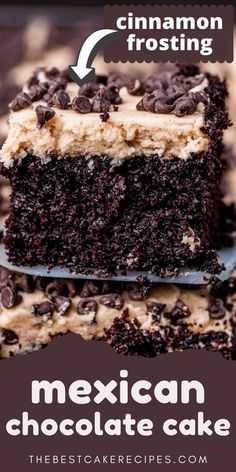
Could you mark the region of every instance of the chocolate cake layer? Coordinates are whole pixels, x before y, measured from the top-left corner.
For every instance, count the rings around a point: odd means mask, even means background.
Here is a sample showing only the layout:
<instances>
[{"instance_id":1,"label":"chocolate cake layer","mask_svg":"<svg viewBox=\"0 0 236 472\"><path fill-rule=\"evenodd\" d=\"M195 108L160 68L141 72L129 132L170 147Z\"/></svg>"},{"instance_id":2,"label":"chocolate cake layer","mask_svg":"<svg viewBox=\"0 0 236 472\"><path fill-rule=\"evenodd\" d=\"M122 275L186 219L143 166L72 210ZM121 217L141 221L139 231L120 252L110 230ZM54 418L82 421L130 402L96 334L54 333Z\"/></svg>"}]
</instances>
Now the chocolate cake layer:
<instances>
[{"instance_id":1,"label":"chocolate cake layer","mask_svg":"<svg viewBox=\"0 0 236 472\"><path fill-rule=\"evenodd\" d=\"M77 283L67 280L34 278L0 269L0 356L4 358L19 354L25 354L44 347L56 336L72 332L79 334L88 341L94 339L109 343L118 353L125 355L137 355L151 357L168 352L192 349L202 349L219 352L228 359L234 359L236 352L235 334L236 330L235 306L236 284L234 277L217 288L195 288L161 284L150 287L144 282L129 285L89 281Z\"/></svg>"},{"instance_id":2,"label":"chocolate cake layer","mask_svg":"<svg viewBox=\"0 0 236 472\"><path fill-rule=\"evenodd\" d=\"M11 211L6 223L7 232L4 239L9 255L10 261L17 265L34 265L67 266L74 270L83 272L89 269L103 269L111 273L117 270L144 270L163 275L173 273L178 269L185 266L208 269L214 273L220 269L214 249L217 245L217 241L220 210L222 205L219 187L222 166L218 158L210 152L201 156L197 155L186 161L177 158L172 160L162 160L157 156L138 156L117 166L111 159L94 157L89 159L61 158L52 157L47 164L42 164L40 160L34 156L28 156L4 173L9 177L12 186Z\"/></svg>"}]
</instances>

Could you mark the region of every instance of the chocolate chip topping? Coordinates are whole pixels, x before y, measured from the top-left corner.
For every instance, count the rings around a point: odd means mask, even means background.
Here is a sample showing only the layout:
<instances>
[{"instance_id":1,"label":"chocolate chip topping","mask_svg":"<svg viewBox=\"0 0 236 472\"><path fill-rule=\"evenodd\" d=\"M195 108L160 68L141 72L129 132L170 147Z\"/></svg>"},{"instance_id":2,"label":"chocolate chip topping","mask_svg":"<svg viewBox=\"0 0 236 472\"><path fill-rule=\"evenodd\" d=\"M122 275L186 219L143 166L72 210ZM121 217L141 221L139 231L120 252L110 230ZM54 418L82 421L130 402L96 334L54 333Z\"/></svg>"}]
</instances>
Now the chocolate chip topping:
<instances>
[{"instance_id":1,"label":"chocolate chip topping","mask_svg":"<svg viewBox=\"0 0 236 472\"><path fill-rule=\"evenodd\" d=\"M83 300L80 300L77 306L77 313L80 315L95 315L97 311L98 306L96 301L91 299L87 299Z\"/></svg>"},{"instance_id":2,"label":"chocolate chip topping","mask_svg":"<svg viewBox=\"0 0 236 472\"><path fill-rule=\"evenodd\" d=\"M72 106L73 110L79 113L85 114L91 112L92 105L91 105L90 101L87 97L83 96L78 96L80 97L74 97L73 101L72 102Z\"/></svg>"},{"instance_id":3,"label":"chocolate chip topping","mask_svg":"<svg viewBox=\"0 0 236 472\"><path fill-rule=\"evenodd\" d=\"M78 94L84 96L88 98L93 98L98 90L99 90L99 85L95 80L93 81L88 82L80 87L79 90Z\"/></svg>"},{"instance_id":4,"label":"chocolate chip topping","mask_svg":"<svg viewBox=\"0 0 236 472\"><path fill-rule=\"evenodd\" d=\"M108 100L110 100L111 104L116 105L118 105L122 103L122 99L119 94L119 89L116 85L115 83L111 83L105 88L104 89Z\"/></svg>"},{"instance_id":5,"label":"chocolate chip topping","mask_svg":"<svg viewBox=\"0 0 236 472\"><path fill-rule=\"evenodd\" d=\"M218 320L223 319L226 313L225 307L223 302L221 299L217 298L212 302L208 308L209 314L211 319Z\"/></svg>"},{"instance_id":6,"label":"chocolate chip topping","mask_svg":"<svg viewBox=\"0 0 236 472\"><path fill-rule=\"evenodd\" d=\"M54 297L53 302L55 308L57 312L59 312L64 315L67 311L71 304L71 301L69 297L67 297L60 295L58 295Z\"/></svg>"},{"instance_id":7,"label":"chocolate chip topping","mask_svg":"<svg viewBox=\"0 0 236 472\"><path fill-rule=\"evenodd\" d=\"M102 305L119 310L123 307L124 303L124 300L122 296L116 293L111 293L101 297L100 300L99 300Z\"/></svg>"},{"instance_id":8,"label":"chocolate chip topping","mask_svg":"<svg viewBox=\"0 0 236 472\"><path fill-rule=\"evenodd\" d=\"M49 299L49 300L53 301L54 298L59 295L68 296L69 293L68 290L67 284L61 279L55 279L47 284L45 290L46 294Z\"/></svg>"},{"instance_id":9,"label":"chocolate chip topping","mask_svg":"<svg viewBox=\"0 0 236 472\"><path fill-rule=\"evenodd\" d=\"M28 95L29 95L32 101L34 101L41 100L47 92L48 88L47 84L43 83L38 83L40 84L33 84L29 89Z\"/></svg>"},{"instance_id":10,"label":"chocolate chip topping","mask_svg":"<svg viewBox=\"0 0 236 472\"><path fill-rule=\"evenodd\" d=\"M33 306L33 314L38 317L51 318L53 314L54 310L54 307L52 303L48 301L43 301L42 303Z\"/></svg>"},{"instance_id":11,"label":"chocolate chip topping","mask_svg":"<svg viewBox=\"0 0 236 472\"><path fill-rule=\"evenodd\" d=\"M98 281L99 282L94 282L89 280L85 282L82 289L80 293L81 298L88 298L88 297L100 295L102 292L102 283Z\"/></svg>"},{"instance_id":12,"label":"chocolate chip topping","mask_svg":"<svg viewBox=\"0 0 236 472\"><path fill-rule=\"evenodd\" d=\"M17 294L15 290L9 286L7 286L1 289L1 300L3 307L9 309L15 306L21 302L22 298L18 295Z\"/></svg>"},{"instance_id":13,"label":"chocolate chip topping","mask_svg":"<svg viewBox=\"0 0 236 472\"><path fill-rule=\"evenodd\" d=\"M118 89L119 89L125 86L126 84L126 80L124 75L114 73L110 73L108 77L107 78L107 84L105 85L108 85L112 83L115 84Z\"/></svg>"},{"instance_id":14,"label":"chocolate chip topping","mask_svg":"<svg viewBox=\"0 0 236 472\"><path fill-rule=\"evenodd\" d=\"M143 301L145 299L145 295L143 293L141 289L141 287L134 285L136 286L130 287L132 288L128 287L128 294L131 300L136 301Z\"/></svg>"},{"instance_id":15,"label":"chocolate chip topping","mask_svg":"<svg viewBox=\"0 0 236 472\"><path fill-rule=\"evenodd\" d=\"M183 301L178 299L176 302L175 306L171 311L170 313L166 313L165 316L165 317L170 319L173 324L175 324L179 322L179 320L181 320L185 318L190 316L191 313L188 307Z\"/></svg>"},{"instance_id":16,"label":"chocolate chip topping","mask_svg":"<svg viewBox=\"0 0 236 472\"><path fill-rule=\"evenodd\" d=\"M27 293L31 293L34 291L35 287L35 281L33 277L29 275L25 274L21 274L21 275L18 282L17 283L17 289Z\"/></svg>"},{"instance_id":17,"label":"chocolate chip topping","mask_svg":"<svg viewBox=\"0 0 236 472\"><path fill-rule=\"evenodd\" d=\"M49 103L49 104L61 109L66 109L69 107L70 99L69 95L63 90L59 90L55 93L54 93Z\"/></svg>"},{"instance_id":18,"label":"chocolate chip topping","mask_svg":"<svg viewBox=\"0 0 236 472\"><path fill-rule=\"evenodd\" d=\"M155 302L151 300L147 300L146 302L147 310L147 314L152 316L153 320L153 321L158 322L161 320L161 315L164 310L166 306L165 304Z\"/></svg>"},{"instance_id":19,"label":"chocolate chip topping","mask_svg":"<svg viewBox=\"0 0 236 472\"><path fill-rule=\"evenodd\" d=\"M196 72L196 67L189 68L183 67L173 74L164 72L150 75L139 85L139 83L135 78L127 88L130 93L135 93L132 89L132 85L135 89L135 82L137 85L137 94L141 94L141 88L146 95L138 102L136 107L138 111L149 111L155 113L169 113L173 112L176 116L181 116L194 113L197 109L198 103L208 104L207 96L205 92L191 92L191 89L199 85L203 82L204 76L201 74L191 76L189 72Z\"/></svg>"},{"instance_id":20,"label":"chocolate chip topping","mask_svg":"<svg viewBox=\"0 0 236 472\"><path fill-rule=\"evenodd\" d=\"M133 78L135 79L132 79L128 82L127 87L128 92L132 95L143 95L145 91L144 88L143 84L141 80L137 79Z\"/></svg>"},{"instance_id":21,"label":"chocolate chip topping","mask_svg":"<svg viewBox=\"0 0 236 472\"><path fill-rule=\"evenodd\" d=\"M47 78L51 80L59 76L60 76L61 72L60 71L57 67L52 67L51 69L47 70L45 70L45 75Z\"/></svg>"},{"instance_id":22,"label":"chocolate chip topping","mask_svg":"<svg viewBox=\"0 0 236 472\"><path fill-rule=\"evenodd\" d=\"M105 113L109 112L110 107L111 103L110 98L108 91L104 88L103 88L99 90L98 91L95 95L92 101L92 111L96 113Z\"/></svg>"},{"instance_id":23,"label":"chocolate chip topping","mask_svg":"<svg viewBox=\"0 0 236 472\"><path fill-rule=\"evenodd\" d=\"M1 267L0 270L0 289L7 286L10 283L11 279L11 272L7 269Z\"/></svg>"},{"instance_id":24,"label":"chocolate chip topping","mask_svg":"<svg viewBox=\"0 0 236 472\"><path fill-rule=\"evenodd\" d=\"M175 105L174 111L176 116L180 117L183 116L187 114L191 114L195 112L197 107L196 103L195 103L194 99L191 98L187 96L184 96L180 98Z\"/></svg>"},{"instance_id":25,"label":"chocolate chip topping","mask_svg":"<svg viewBox=\"0 0 236 472\"><path fill-rule=\"evenodd\" d=\"M13 345L18 343L19 339L17 334L12 330L8 329L4 329L2 332L2 336L4 344L9 345Z\"/></svg>"},{"instance_id":26,"label":"chocolate chip topping","mask_svg":"<svg viewBox=\"0 0 236 472\"><path fill-rule=\"evenodd\" d=\"M37 128L40 129L49 121L55 116L55 111L52 109L48 107L46 107L42 105L38 105L36 108L37 122Z\"/></svg>"},{"instance_id":27,"label":"chocolate chip topping","mask_svg":"<svg viewBox=\"0 0 236 472\"><path fill-rule=\"evenodd\" d=\"M28 107L31 105L32 101L30 97L27 93L23 92L21 92L17 94L15 98L9 105L10 110L14 111L15 112Z\"/></svg>"},{"instance_id":28,"label":"chocolate chip topping","mask_svg":"<svg viewBox=\"0 0 236 472\"><path fill-rule=\"evenodd\" d=\"M138 111L149 111L155 113L168 113L172 112L178 117L186 115L195 113L197 109L198 103L208 104L207 95L203 92L186 92L182 86L178 88L175 84L175 86L169 88L169 93L166 91L162 91L158 90L149 95L145 95L138 103L136 107Z\"/></svg>"}]
</instances>

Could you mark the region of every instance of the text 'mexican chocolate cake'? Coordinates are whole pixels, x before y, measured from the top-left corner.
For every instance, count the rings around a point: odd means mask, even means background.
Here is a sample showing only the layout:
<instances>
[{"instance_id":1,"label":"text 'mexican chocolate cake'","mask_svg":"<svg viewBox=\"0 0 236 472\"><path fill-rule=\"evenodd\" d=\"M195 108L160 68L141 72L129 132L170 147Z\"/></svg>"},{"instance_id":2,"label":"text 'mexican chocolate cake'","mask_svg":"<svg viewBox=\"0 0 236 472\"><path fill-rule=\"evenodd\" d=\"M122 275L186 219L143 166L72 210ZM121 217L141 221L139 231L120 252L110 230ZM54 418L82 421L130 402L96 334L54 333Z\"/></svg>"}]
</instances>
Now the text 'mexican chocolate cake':
<instances>
[{"instance_id":1,"label":"text 'mexican chocolate cake'","mask_svg":"<svg viewBox=\"0 0 236 472\"><path fill-rule=\"evenodd\" d=\"M220 187L223 171L221 155L223 130L230 125L225 105L226 91L225 83L215 76L200 72L196 66L179 66L175 72L163 72L148 77L144 80L135 79L127 81L124 77L115 75L101 76L79 88L64 71L39 69L34 73L21 93L17 95L10 105L11 111L8 137L1 151L1 163L3 174L9 178L12 186L11 211L6 223L5 243L10 261L17 265L63 266L79 272L106 272L142 270L163 276L177 273L180 268L185 266L216 273L221 270L216 251L218 242L220 212L222 208L222 197Z\"/></svg>"}]
</instances>

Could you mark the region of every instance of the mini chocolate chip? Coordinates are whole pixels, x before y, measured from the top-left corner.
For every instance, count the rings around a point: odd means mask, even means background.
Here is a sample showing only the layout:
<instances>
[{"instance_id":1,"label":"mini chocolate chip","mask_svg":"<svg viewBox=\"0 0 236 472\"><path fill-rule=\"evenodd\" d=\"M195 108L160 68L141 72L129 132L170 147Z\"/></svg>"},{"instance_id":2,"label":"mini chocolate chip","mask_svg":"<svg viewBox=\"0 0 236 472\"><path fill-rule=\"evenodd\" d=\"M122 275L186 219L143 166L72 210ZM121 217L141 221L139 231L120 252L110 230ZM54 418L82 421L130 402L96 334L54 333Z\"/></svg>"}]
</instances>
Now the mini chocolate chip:
<instances>
[{"instance_id":1,"label":"mini chocolate chip","mask_svg":"<svg viewBox=\"0 0 236 472\"><path fill-rule=\"evenodd\" d=\"M64 296L68 298L69 294L69 291L67 283L62 279L55 279L47 285L45 290L46 294L49 299L49 300L54 301L54 298L60 295Z\"/></svg>"},{"instance_id":2,"label":"mini chocolate chip","mask_svg":"<svg viewBox=\"0 0 236 472\"><path fill-rule=\"evenodd\" d=\"M85 114L91 112L92 106L88 98L83 96L78 96L80 97L74 97L73 101L72 102L72 106L73 110L79 113Z\"/></svg>"},{"instance_id":3,"label":"mini chocolate chip","mask_svg":"<svg viewBox=\"0 0 236 472\"><path fill-rule=\"evenodd\" d=\"M102 282L96 282L96 283L92 281L86 281L84 284L82 289L80 293L80 297L83 298L87 298L91 296L96 296L102 293Z\"/></svg>"},{"instance_id":4,"label":"mini chocolate chip","mask_svg":"<svg viewBox=\"0 0 236 472\"><path fill-rule=\"evenodd\" d=\"M194 100L196 104L200 103L204 103L202 104L206 105L208 104L208 100L207 96L205 92L189 92L189 97L193 99L195 99Z\"/></svg>"},{"instance_id":5,"label":"mini chocolate chip","mask_svg":"<svg viewBox=\"0 0 236 472\"><path fill-rule=\"evenodd\" d=\"M22 301L22 297L18 295L17 294L15 290L9 286L7 286L1 289L1 301L4 308L8 309L13 307L17 305Z\"/></svg>"},{"instance_id":6,"label":"mini chocolate chip","mask_svg":"<svg viewBox=\"0 0 236 472\"><path fill-rule=\"evenodd\" d=\"M115 83L111 83L106 87L104 88L106 95L106 97L109 101L110 99L111 104L116 105L118 105L122 103L122 99L119 94L119 90Z\"/></svg>"},{"instance_id":7,"label":"mini chocolate chip","mask_svg":"<svg viewBox=\"0 0 236 472\"><path fill-rule=\"evenodd\" d=\"M52 69L46 70L45 71L45 76L49 79L53 79L61 74L60 73L60 72L58 68L54 67L50 68Z\"/></svg>"},{"instance_id":8,"label":"mini chocolate chip","mask_svg":"<svg viewBox=\"0 0 236 472\"><path fill-rule=\"evenodd\" d=\"M88 98L93 98L96 93L99 89L99 84L95 81L90 81L80 87L78 92L79 96L84 96Z\"/></svg>"},{"instance_id":9,"label":"mini chocolate chip","mask_svg":"<svg viewBox=\"0 0 236 472\"><path fill-rule=\"evenodd\" d=\"M132 95L143 95L145 91L144 88L143 83L138 79L133 78L128 82L127 87L128 92Z\"/></svg>"},{"instance_id":10,"label":"mini chocolate chip","mask_svg":"<svg viewBox=\"0 0 236 472\"><path fill-rule=\"evenodd\" d=\"M182 97L176 101L174 111L175 115L179 117L190 114L193 114L196 110L197 106L195 100L187 96L186 97Z\"/></svg>"},{"instance_id":11,"label":"mini chocolate chip","mask_svg":"<svg viewBox=\"0 0 236 472\"><path fill-rule=\"evenodd\" d=\"M7 269L1 267L0 270L0 289L9 285L11 277L11 272Z\"/></svg>"},{"instance_id":12,"label":"mini chocolate chip","mask_svg":"<svg viewBox=\"0 0 236 472\"><path fill-rule=\"evenodd\" d=\"M208 309L210 317L211 318L215 320L223 319L226 313L225 307L223 302L221 299L217 298L209 305Z\"/></svg>"},{"instance_id":13,"label":"mini chocolate chip","mask_svg":"<svg viewBox=\"0 0 236 472\"><path fill-rule=\"evenodd\" d=\"M34 291L35 287L35 281L33 277L29 275L25 274L22 274L17 282L17 288L22 291L27 293L31 293Z\"/></svg>"},{"instance_id":14,"label":"mini chocolate chip","mask_svg":"<svg viewBox=\"0 0 236 472\"><path fill-rule=\"evenodd\" d=\"M172 102L178 98L184 95L185 95L186 91L184 87L180 85L176 84L173 84L169 86L166 91L166 94L171 97L172 101Z\"/></svg>"},{"instance_id":15,"label":"mini chocolate chip","mask_svg":"<svg viewBox=\"0 0 236 472\"><path fill-rule=\"evenodd\" d=\"M142 289L138 285L131 288L128 287L128 294L131 300L136 301L141 301L145 299L145 297L143 293L142 294Z\"/></svg>"},{"instance_id":16,"label":"mini chocolate chip","mask_svg":"<svg viewBox=\"0 0 236 472\"><path fill-rule=\"evenodd\" d=\"M99 301L102 305L119 310L123 307L124 303L124 300L122 296L116 293L110 293L112 294L108 294L101 297Z\"/></svg>"},{"instance_id":17,"label":"mini chocolate chip","mask_svg":"<svg viewBox=\"0 0 236 472\"><path fill-rule=\"evenodd\" d=\"M106 89L104 88L99 90L98 91L92 101L92 111L96 113L105 113L109 112L111 102L110 101L108 97L108 93Z\"/></svg>"},{"instance_id":18,"label":"mini chocolate chip","mask_svg":"<svg viewBox=\"0 0 236 472\"><path fill-rule=\"evenodd\" d=\"M89 299L83 299L85 300L80 300L77 306L77 313L80 315L95 315L97 311L97 303L95 300Z\"/></svg>"},{"instance_id":19,"label":"mini chocolate chip","mask_svg":"<svg viewBox=\"0 0 236 472\"><path fill-rule=\"evenodd\" d=\"M53 303L55 308L57 312L59 312L64 315L70 306L71 304L71 300L67 297L60 295L58 295L53 298Z\"/></svg>"},{"instance_id":20,"label":"mini chocolate chip","mask_svg":"<svg viewBox=\"0 0 236 472\"><path fill-rule=\"evenodd\" d=\"M10 110L11 110L15 112L28 107L32 104L32 101L30 97L27 93L21 92L17 94L15 98L9 105Z\"/></svg>"},{"instance_id":21,"label":"mini chocolate chip","mask_svg":"<svg viewBox=\"0 0 236 472\"><path fill-rule=\"evenodd\" d=\"M172 112L174 108L174 104L168 104L160 100L156 100L154 107L154 111L157 113L161 113L166 114Z\"/></svg>"},{"instance_id":22,"label":"mini chocolate chip","mask_svg":"<svg viewBox=\"0 0 236 472\"><path fill-rule=\"evenodd\" d=\"M48 318L48 319L52 317L54 311L54 307L52 303L48 301L45 301L41 303L33 306L33 314L36 316Z\"/></svg>"},{"instance_id":23,"label":"mini chocolate chip","mask_svg":"<svg viewBox=\"0 0 236 472\"><path fill-rule=\"evenodd\" d=\"M59 77L49 82L49 86L48 89L46 93L46 97L43 98L49 98L53 96L56 92L60 90L64 90L66 85L66 81L61 77Z\"/></svg>"},{"instance_id":24,"label":"mini chocolate chip","mask_svg":"<svg viewBox=\"0 0 236 472\"><path fill-rule=\"evenodd\" d=\"M171 311L170 313L166 313L165 316L165 317L170 319L171 320L173 324L175 324L180 320L184 318L189 317L191 313L187 305L181 300L177 300L175 306Z\"/></svg>"},{"instance_id":25,"label":"mini chocolate chip","mask_svg":"<svg viewBox=\"0 0 236 472\"><path fill-rule=\"evenodd\" d=\"M144 80L143 85L145 92L150 93L151 93L155 90L164 90L165 82L165 78L164 74L162 77L160 74L153 74L149 76Z\"/></svg>"},{"instance_id":26,"label":"mini chocolate chip","mask_svg":"<svg viewBox=\"0 0 236 472\"><path fill-rule=\"evenodd\" d=\"M157 322L160 321L161 317L161 314L164 310L166 306L165 304L155 302L151 300L147 300L146 302L147 310L147 314L152 316L153 320Z\"/></svg>"},{"instance_id":27,"label":"mini chocolate chip","mask_svg":"<svg viewBox=\"0 0 236 472\"><path fill-rule=\"evenodd\" d=\"M47 277L39 277L39 275L36 279L36 289L44 292L45 291L47 286L50 282L51 279Z\"/></svg>"},{"instance_id":28,"label":"mini chocolate chip","mask_svg":"<svg viewBox=\"0 0 236 472\"><path fill-rule=\"evenodd\" d=\"M37 122L37 128L40 129L44 126L46 122L50 121L55 115L55 111L52 109L48 107L46 107L42 105L38 105L36 108Z\"/></svg>"},{"instance_id":29,"label":"mini chocolate chip","mask_svg":"<svg viewBox=\"0 0 236 472\"><path fill-rule=\"evenodd\" d=\"M13 345L18 343L19 339L17 334L12 330L8 329L4 329L2 333L3 340L4 344L9 345Z\"/></svg>"},{"instance_id":30,"label":"mini chocolate chip","mask_svg":"<svg viewBox=\"0 0 236 472\"><path fill-rule=\"evenodd\" d=\"M123 88L121 87L125 86L126 81L124 76L119 74L111 73L107 78L107 85L111 84L111 83L115 84L118 89Z\"/></svg>"},{"instance_id":31,"label":"mini chocolate chip","mask_svg":"<svg viewBox=\"0 0 236 472\"><path fill-rule=\"evenodd\" d=\"M185 77L194 76L198 75L199 73L199 66L198 66L194 64L181 64L177 63L176 65L178 68L178 74L181 74L185 76Z\"/></svg>"},{"instance_id":32,"label":"mini chocolate chip","mask_svg":"<svg viewBox=\"0 0 236 472\"><path fill-rule=\"evenodd\" d=\"M41 84L35 84L30 87L28 93L28 94L33 102L34 101L41 100L47 91L48 87L48 85L44 83L39 83Z\"/></svg>"},{"instance_id":33,"label":"mini chocolate chip","mask_svg":"<svg viewBox=\"0 0 236 472\"><path fill-rule=\"evenodd\" d=\"M70 101L70 98L68 94L63 90L58 90L52 97L51 102L50 100L50 105L53 105L61 109L67 109L69 105Z\"/></svg>"}]
</instances>

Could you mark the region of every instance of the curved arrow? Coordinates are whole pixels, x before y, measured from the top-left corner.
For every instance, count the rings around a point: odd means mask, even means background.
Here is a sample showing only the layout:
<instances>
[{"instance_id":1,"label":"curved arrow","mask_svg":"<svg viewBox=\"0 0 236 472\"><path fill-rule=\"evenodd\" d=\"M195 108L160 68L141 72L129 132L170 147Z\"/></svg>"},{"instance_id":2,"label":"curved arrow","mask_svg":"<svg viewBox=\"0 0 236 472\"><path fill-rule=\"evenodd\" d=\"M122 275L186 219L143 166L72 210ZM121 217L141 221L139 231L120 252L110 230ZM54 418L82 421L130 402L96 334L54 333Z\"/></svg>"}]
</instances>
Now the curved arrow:
<instances>
[{"instance_id":1,"label":"curved arrow","mask_svg":"<svg viewBox=\"0 0 236 472\"><path fill-rule=\"evenodd\" d=\"M103 46L107 42L118 37L121 33L119 31L111 29L102 29L94 32L89 36L86 39L82 45L79 53L76 65L71 65L69 68L69 74L73 81L74 81L80 86L93 78L95 74L95 68L90 67L92 63L94 58L98 52Z\"/></svg>"}]
</instances>

